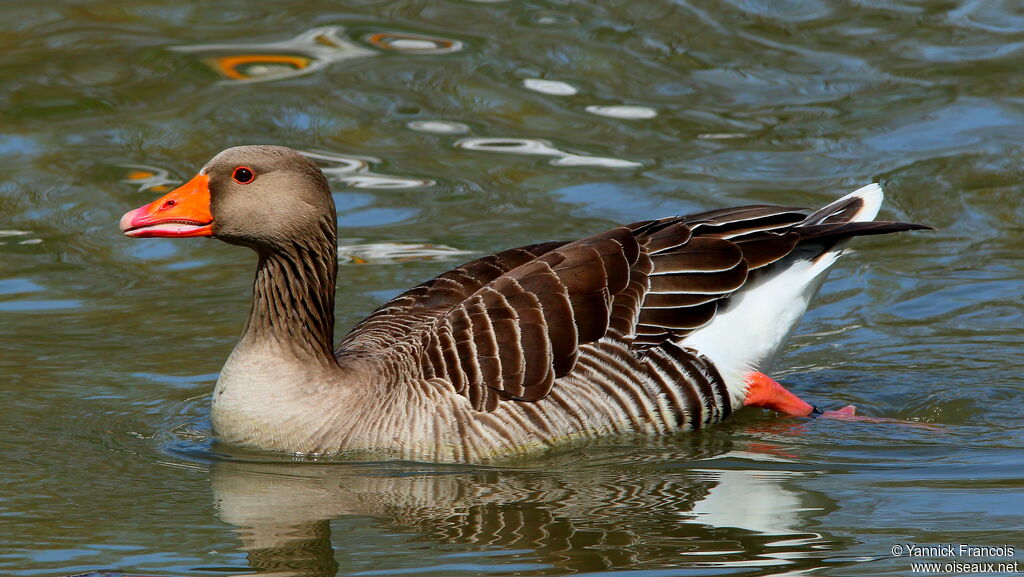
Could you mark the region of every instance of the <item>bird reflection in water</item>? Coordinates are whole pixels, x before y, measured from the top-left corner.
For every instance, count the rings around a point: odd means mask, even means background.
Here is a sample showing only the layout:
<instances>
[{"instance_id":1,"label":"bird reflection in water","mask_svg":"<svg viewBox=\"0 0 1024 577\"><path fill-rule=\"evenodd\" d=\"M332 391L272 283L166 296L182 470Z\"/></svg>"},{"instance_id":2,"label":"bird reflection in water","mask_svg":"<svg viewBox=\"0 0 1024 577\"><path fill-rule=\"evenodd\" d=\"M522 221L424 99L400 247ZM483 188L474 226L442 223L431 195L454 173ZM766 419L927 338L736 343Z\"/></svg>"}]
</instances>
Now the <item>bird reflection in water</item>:
<instances>
[{"instance_id":1,"label":"bird reflection in water","mask_svg":"<svg viewBox=\"0 0 1024 577\"><path fill-rule=\"evenodd\" d=\"M334 153L311 151L303 151L302 154L320 164L325 177L331 182L337 182L355 188L378 189L403 189L429 187L435 184L433 180L422 178L413 178L375 173L370 168L372 164L378 164L383 161L378 158L363 156L348 156Z\"/></svg>"},{"instance_id":2,"label":"bird reflection in water","mask_svg":"<svg viewBox=\"0 0 1024 577\"><path fill-rule=\"evenodd\" d=\"M454 40L406 33L382 32L368 35L362 39L366 44L361 44L347 37L343 26L327 26L310 29L289 40L260 43L189 45L173 47L173 51L202 54L205 63L225 78L226 82L243 83L276 80L309 74L335 63L374 56L384 51L418 55L435 55L456 52L462 50L462 43Z\"/></svg>"},{"instance_id":3,"label":"bird reflection in water","mask_svg":"<svg viewBox=\"0 0 1024 577\"><path fill-rule=\"evenodd\" d=\"M136 164L124 164L119 167L129 170L121 182L125 183L129 183L137 187L138 192L143 192L158 193L168 191L183 181L173 178L166 169L148 165Z\"/></svg>"},{"instance_id":4,"label":"bird reflection in water","mask_svg":"<svg viewBox=\"0 0 1024 577\"><path fill-rule=\"evenodd\" d=\"M634 168L643 167L642 163L623 159L585 155L566 152L554 147L550 142L541 139L521 138L500 138L468 137L456 141L454 147L462 149L520 155L553 157L548 163L554 166L591 166L607 168Z\"/></svg>"},{"instance_id":5,"label":"bird reflection in water","mask_svg":"<svg viewBox=\"0 0 1024 577\"><path fill-rule=\"evenodd\" d=\"M829 499L798 487L792 481L812 473L784 470L790 459L770 453L722 449L695 461L692 451L683 456L666 444L665 451L646 458L623 462L621 453L603 463L588 453L586 467L579 467L580 457L567 453L519 469L389 463L338 464L219 462L213 466L213 487L221 519L235 526L252 569L273 576L384 575L396 572L444 572L446 565L472 563L481 571L516 571L539 575L564 574L643 567L704 569L711 573L761 572L766 566L796 570L820 566L835 540L803 529L810 519L835 508ZM334 551L331 536L332 520L339 538L346 548ZM399 540L386 557L379 554L383 542ZM374 550L359 545L373 542Z\"/></svg>"}]
</instances>

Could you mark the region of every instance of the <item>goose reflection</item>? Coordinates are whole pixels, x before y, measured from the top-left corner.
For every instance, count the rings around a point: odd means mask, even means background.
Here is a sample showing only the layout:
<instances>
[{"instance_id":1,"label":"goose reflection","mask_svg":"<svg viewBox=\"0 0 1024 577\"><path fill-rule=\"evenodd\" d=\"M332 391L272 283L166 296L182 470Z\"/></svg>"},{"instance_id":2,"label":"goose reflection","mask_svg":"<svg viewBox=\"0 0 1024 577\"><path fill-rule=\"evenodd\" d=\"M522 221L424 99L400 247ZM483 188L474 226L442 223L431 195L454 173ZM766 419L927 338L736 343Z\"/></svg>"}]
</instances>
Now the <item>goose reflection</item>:
<instances>
[{"instance_id":1,"label":"goose reflection","mask_svg":"<svg viewBox=\"0 0 1024 577\"><path fill-rule=\"evenodd\" d=\"M821 495L796 488L793 479L809 473L779 470L781 457L756 453L719 451L714 457L693 463L693 453L677 459L658 453L658 462L634 461L582 466L571 456L527 468L444 467L403 463L341 464L218 462L213 467L213 486L220 517L235 527L252 570L273 576L386 575L398 573L515 572L540 575L578 573L629 568L690 568L733 574L784 566L794 570L820 566L822 553L833 541L803 528L810 520L835 506ZM337 542L345 547L332 548L332 520ZM360 546L373 542L373 551Z\"/></svg>"}]
</instances>

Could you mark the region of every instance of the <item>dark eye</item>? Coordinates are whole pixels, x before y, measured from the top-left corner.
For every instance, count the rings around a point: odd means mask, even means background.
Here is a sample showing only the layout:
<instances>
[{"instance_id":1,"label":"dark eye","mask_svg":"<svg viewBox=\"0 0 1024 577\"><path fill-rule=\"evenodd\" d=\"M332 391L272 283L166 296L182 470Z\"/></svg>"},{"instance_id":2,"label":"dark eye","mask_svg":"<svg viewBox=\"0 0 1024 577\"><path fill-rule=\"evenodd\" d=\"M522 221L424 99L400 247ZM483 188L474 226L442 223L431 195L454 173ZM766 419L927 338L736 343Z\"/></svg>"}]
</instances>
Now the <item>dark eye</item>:
<instances>
[{"instance_id":1,"label":"dark eye","mask_svg":"<svg viewBox=\"0 0 1024 577\"><path fill-rule=\"evenodd\" d=\"M241 184L247 184L253 181L256 176L250 168L244 166L235 168L232 176L235 181Z\"/></svg>"}]
</instances>

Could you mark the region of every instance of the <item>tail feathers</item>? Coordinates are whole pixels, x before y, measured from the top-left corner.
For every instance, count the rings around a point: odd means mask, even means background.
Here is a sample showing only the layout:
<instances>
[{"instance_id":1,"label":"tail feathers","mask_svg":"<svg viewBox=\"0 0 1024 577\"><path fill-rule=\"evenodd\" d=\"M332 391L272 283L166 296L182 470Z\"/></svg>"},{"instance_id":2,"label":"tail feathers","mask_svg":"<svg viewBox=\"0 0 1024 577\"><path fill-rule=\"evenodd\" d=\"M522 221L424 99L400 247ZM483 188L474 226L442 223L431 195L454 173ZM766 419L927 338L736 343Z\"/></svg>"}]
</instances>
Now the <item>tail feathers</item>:
<instances>
[{"instance_id":1,"label":"tail feathers","mask_svg":"<svg viewBox=\"0 0 1024 577\"><path fill-rule=\"evenodd\" d=\"M881 221L874 221L884 199L884 194L880 185L874 183L863 187L835 201L816 211L793 228L800 234L800 250L795 251L794 257L808 258L808 251L818 252L818 258L835 253L836 258L847 239L852 237L874 235L913 230L931 230L932 227L912 223Z\"/></svg>"},{"instance_id":2,"label":"tail feathers","mask_svg":"<svg viewBox=\"0 0 1024 577\"><path fill-rule=\"evenodd\" d=\"M812 240L828 241L839 240L855 236L867 236L913 230L935 230L930 226L904 222L872 221L865 222L855 221L853 222L829 223L798 227L802 242Z\"/></svg>"},{"instance_id":3,"label":"tail feathers","mask_svg":"<svg viewBox=\"0 0 1024 577\"><path fill-rule=\"evenodd\" d=\"M872 183L850 193L814 212L798 225L798 227L849 222L861 222L872 221L877 215L884 199L884 193L880 185L876 183Z\"/></svg>"},{"instance_id":4,"label":"tail feathers","mask_svg":"<svg viewBox=\"0 0 1024 577\"><path fill-rule=\"evenodd\" d=\"M796 234L799 238L788 254L753 272L743 287L733 293L719 308L712 320L683 339L681 344L695 349L710 358L718 368L735 400L743 399L746 388L744 375L751 370L766 370L807 308L809 303L826 277L829 269L840 256L846 240L852 237L931 228L927 226L901 222L877 222L873 220L879 211L884 195L879 184L870 184L829 204L790 226L787 234ZM771 233L760 231L742 238L744 242L757 243L767 241Z\"/></svg>"}]
</instances>

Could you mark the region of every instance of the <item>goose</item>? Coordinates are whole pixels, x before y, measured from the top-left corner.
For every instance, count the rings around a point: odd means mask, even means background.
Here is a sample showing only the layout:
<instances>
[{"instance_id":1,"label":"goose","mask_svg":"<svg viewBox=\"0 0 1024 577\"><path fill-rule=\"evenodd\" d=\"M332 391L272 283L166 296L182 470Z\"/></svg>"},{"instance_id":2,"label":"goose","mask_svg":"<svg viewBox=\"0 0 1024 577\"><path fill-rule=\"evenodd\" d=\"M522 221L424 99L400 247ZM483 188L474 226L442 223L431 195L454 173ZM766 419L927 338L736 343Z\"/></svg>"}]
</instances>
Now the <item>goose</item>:
<instances>
[{"instance_id":1,"label":"goose","mask_svg":"<svg viewBox=\"0 0 1024 577\"><path fill-rule=\"evenodd\" d=\"M251 308L242 335L223 367L212 393L211 418L214 435L220 442L253 449L302 455L370 454L387 458L445 462L476 462L527 454L567 441L616 434L656 435L707 427L748 405L798 417L851 415L853 408L824 412L795 395L765 373L851 237L930 228L912 223L873 221L883 201L882 187L872 183L815 211L771 205L752 205L636 222L573 241L544 242L505 250L461 265L396 296L360 322L335 346L336 210L326 177L312 160L284 146L255 145L230 148L216 155L188 182L155 201L124 214L119 227L128 237L208 237L251 248L258 256Z\"/></svg>"}]
</instances>

